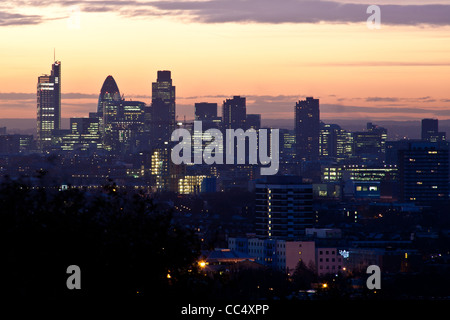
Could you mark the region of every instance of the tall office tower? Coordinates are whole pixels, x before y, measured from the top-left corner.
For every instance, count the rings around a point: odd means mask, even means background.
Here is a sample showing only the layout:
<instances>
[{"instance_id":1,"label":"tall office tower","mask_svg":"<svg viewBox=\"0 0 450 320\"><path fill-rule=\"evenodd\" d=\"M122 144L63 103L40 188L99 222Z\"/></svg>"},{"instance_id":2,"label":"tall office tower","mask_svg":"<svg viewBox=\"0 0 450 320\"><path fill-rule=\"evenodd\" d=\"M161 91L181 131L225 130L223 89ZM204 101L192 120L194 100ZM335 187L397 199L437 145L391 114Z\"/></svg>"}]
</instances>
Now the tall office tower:
<instances>
[{"instance_id":1,"label":"tall office tower","mask_svg":"<svg viewBox=\"0 0 450 320\"><path fill-rule=\"evenodd\" d=\"M146 150L148 139L148 135L146 135L144 131L145 125L145 104L144 102L128 100L122 100L119 107L118 119L114 126L114 136L117 137L117 146L116 151L123 153L133 153L139 150Z\"/></svg>"},{"instance_id":2,"label":"tall office tower","mask_svg":"<svg viewBox=\"0 0 450 320\"><path fill-rule=\"evenodd\" d=\"M305 229L312 226L313 219L312 198L313 194L311 185L303 184L301 178L296 176L267 176L263 179L257 180L255 186L256 234L260 236L265 236L271 238L289 239L294 240L305 234Z\"/></svg>"},{"instance_id":3,"label":"tall office tower","mask_svg":"<svg viewBox=\"0 0 450 320\"><path fill-rule=\"evenodd\" d=\"M280 159L285 163L292 163L295 157L295 134L294 130L283 129L279 129L280 137Z\"/></svg>"},{"instance_id":4,"label":"tall office tower","mask_svg":"<svg viewBox=\"0 0 450 320\"><path fill-rule=\"evenodd\" d=\"M353 133L354 147L354 155L366 160L371 160L377 162L381 162L385 160L386 145L387 135L387 129L380 127L369 122L367 125L367 131L355 132Z\"/></svg>"},{"instance_id":5,"label":"tall office tower","mask_svg":"<svg viewBox=\"0 0 450 320\"><path fill-rule=\"evenodd\" d=\"M335 124L326 124L322 122L320 124L319 148L319 155L322 157L337 157L338 141L338 136L342 129L339 125Z\"/></svg>"},{"instance_id":6,"label":"tall office tower","mask_svg":"<svg viewBox=\"0 0 450 320\"><path fill-rule=\"evenodd\" d=\"M432 142L445 141L446 139L446 133L444 132L439 132L438 127L438 119L422 119L422 126L421 139L427 141Z\"/></svg>"},{"instance_id":7,"label":"tall office tower","mask_svg":"<svg viewBox=\"0 0 450 320\"><path fill-rule=\"evenodd\" d=\"M155 144L161 146L165 142L169 142L172 133L175 128L176 120L175 86L172 86L171 71L157 71L157 81L152 83L152 120L153 128L152 133Z\"/></svg>"},{"instance_id":8,"label":"tall office tower","mask_svg":"<svg viewBox=\"0 0 450 320\"><path fill-rule=\"evenodd\" d=\"M102 86L99 96L97 111L97 116L99 120L100 134L101 132L103 147L104 149L110 151L113 149L113 146L116 139L113 136L113 127L118 118L120 104L121 102L120 92L116 83L116 82L110 74L105 80Z\"/></svg>"},{"instance_id":9,"label":"tall office tower","mask_svg":"<svg viewBox=\"0 0 450 320\"><path fill-rule=\"evenodd\" d=\"M307 97L306 99L298 102L295 107L295 122L296 144L297 159L312 161L318 160L319 152L320 119L319 103L319 99L315 99L311 97Z\"/></svg>"},{"instance_id":10,"label":"tall office tower","mask_svg":"<svg viewBox=\"0 0 450 320\"><path fill-rule=\"evenodd\" d=\"M55 61L52 65L51 74L38 77L37 92L37 140L39 149L43 150L51 146L52 142L52 130L59 130L61 126L61 61Z\"/></svg>"},{"instance_id":11,"label":"tall office tower","mask_svg":"<svg viewBox=\"0 0 450 320\"><path fill-rule=\"evenodd\" d=\"M336 159L338 162L348 158L352 156L353 154L353 136L352 132L349 132L343 129L341 129L337 132L336 143Z\"/></svg>"},{"instance_id":12,"label":"tall office tower","mask_svg":"<svg viewBox=\"0 0 450 320\"><path fill-rule=\"evenodd\" d=\"M110 74L105 80L102 86L99 96L97 111L97 116L101 119L103 119L103 115L105 107L105 103L106 104L114 105L112 104L118 104L121 99L120 92L116 82Z\"/></svg>"},{"instance_id":13,"label":"tall office tower","mask_svg":"<svg viewBox=\"0 0 450 320\"><path fill-rule=\"evenodd\" d=\"M398 164L400 187L400 199L403 201L412 201L421 204L432 204L444 200L448 200L449 192L449 150L447 142L435 143L420 141L408 142L407 148L398 151Z\"/></svg>"},{"instance_id":14,"label":"tall office tower","mask_svg":"<svg viewBox=\"0 0 450 320\"><path fill-rule=\"evenodd\" d=\"M222 125L223 129L245 129L246 113L246 97L235 96L231 99L227 99L223 102L222 115L223 113L222 120Z\"/></svg>"}]
</instances>

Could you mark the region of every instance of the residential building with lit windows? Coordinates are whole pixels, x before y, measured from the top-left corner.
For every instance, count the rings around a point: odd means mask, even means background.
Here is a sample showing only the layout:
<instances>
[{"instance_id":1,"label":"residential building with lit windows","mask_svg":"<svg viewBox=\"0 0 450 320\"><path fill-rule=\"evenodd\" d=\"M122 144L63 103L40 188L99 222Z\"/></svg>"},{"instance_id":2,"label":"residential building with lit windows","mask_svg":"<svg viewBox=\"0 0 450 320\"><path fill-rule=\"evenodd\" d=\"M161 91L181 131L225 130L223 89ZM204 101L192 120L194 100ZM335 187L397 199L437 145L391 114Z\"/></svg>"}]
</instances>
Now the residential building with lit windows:
<instances>
[{"instance_id":1,"label":"residential building with lit windows","mask_svg":"<svg viewBox=\"0 0 450 320\"><path fill-rule=\"evenodd\" d=\"M292 176L267 176L259 181L258 179L255 185L256 205L256 235L265 237L295 240L305 234L305 229L311 227L313 218L312 201L313 193L311 184L303 184L300 177Z\"/></svg>"},{"instance_id":2,"label":"residential building with lit windows","mask_svg":"<svg viewBox=\"0 0 450 320\"><path fill-rule=\"evenodd\" d=\"M398 151L398 159L400 190L400 199L403 201L411 201L420 204L431 204L449 199L449 147L447 142L438 143L434 143L422 141L409 142L407 149Z\"/></svg>"},{"instance_id":3,"label":"residential building with lit windows","mask_svg":"<svg viewBox=\"0 0 450 320\"><path fill-rule=\"evenodd\" d=\"M337 273L342 271L343 267L343 257L339 252L337 248L333 247L330 248L326 247L321 247L316 249L316 258L317 272L320 277L326 274L333 273Z\"/></svg>"},{"instance_id":4,"label":"residential building with lit windows","mask_svg":"<svg viewBox=\"0 0 450 320\"><path fill-rule=\"evenodd\" d=\"M315 241L292 241L252 237L242 237L236 238L232 237L228 239L228 249L245 254L253 258L255 262L283 272L289 275L293 275L298 264L303 263L305 267L315 271L320 277L331 273L336 274L345 270L345 254L346 250L341 250L336 247L324 247L320 245Z\"/></svg>"}]
</instances>

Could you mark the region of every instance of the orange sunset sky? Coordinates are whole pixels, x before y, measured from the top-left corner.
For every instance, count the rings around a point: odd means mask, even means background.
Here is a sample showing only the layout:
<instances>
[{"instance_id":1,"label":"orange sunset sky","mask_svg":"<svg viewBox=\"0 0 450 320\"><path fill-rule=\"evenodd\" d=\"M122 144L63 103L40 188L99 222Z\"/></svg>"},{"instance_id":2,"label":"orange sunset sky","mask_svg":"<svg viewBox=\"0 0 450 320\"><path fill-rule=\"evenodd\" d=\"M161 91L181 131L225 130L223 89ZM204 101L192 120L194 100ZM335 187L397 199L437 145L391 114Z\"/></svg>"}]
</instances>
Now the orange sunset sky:
<instances>
[{"instance_id":1,"label":"orange sunset sky","mask_svg":"<svg viewBox=\"0 0 450 320\"><path fill-rule=\"evenodd\" d=\"M367 1L245 0L167 1L16 1L5 0L0 5L0 118L34 118L36 114L36 82L39 75L50 72L55 47L56 59L62 61L62 117L86 116L96 110L97 97L104 79L112 74L125 97L151 103L151 82L156 81L156 70L171 70L177 93L177 115L192 118L194 102L220 102L234 95L247 96L248 113L261 113L263 118L292 119L295 102L307 96L320 98L322 120L338 119L406 120L426 118L450 119L450 1ZM370 30L366 25L368 4L378 4L381 9L381 29Z\"/></svg>"}]
</instances>

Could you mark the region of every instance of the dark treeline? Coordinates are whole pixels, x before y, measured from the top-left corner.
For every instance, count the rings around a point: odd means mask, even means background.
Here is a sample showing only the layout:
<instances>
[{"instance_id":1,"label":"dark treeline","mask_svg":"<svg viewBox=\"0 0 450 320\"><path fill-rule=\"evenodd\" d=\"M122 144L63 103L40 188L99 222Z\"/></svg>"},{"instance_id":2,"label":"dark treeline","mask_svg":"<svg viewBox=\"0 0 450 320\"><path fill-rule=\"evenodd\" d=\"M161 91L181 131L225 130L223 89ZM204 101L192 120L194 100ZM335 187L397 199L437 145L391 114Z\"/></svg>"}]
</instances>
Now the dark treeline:
<instances>
[{"instance_id":1,"label":"dark treeline","mask_svg":"<svg viewBox=\"0 0 450 320\"><path fill-rule=\"evenodd\" d=\"M77 189L71 189L60 191L56 188L32 187L24 182L3 178L0 187L0 248L4 280L0 290L12 297L18 296L55 297L67 295L110 296L156 295L160 297L176 294L174 282L194 271L199 253L199 245L197 237L191 231L173 223L171 212L159 210L148 197L138 192L130 194L119 192L114 184L108 184L100 191L93 192ZM65 272L69 265L78 265L81 270L81 290L67 290L66 280L70 275Z\"/></svg>"}]
</instances>

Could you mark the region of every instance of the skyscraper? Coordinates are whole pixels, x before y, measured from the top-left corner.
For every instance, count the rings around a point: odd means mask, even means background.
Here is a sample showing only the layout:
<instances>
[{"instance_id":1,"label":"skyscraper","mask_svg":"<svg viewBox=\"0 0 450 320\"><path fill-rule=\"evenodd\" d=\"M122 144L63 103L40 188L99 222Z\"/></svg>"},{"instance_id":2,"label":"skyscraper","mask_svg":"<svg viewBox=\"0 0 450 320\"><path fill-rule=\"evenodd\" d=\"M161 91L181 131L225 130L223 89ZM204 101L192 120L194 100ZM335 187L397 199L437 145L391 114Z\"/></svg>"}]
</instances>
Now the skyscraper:
<instances>
[{"instance_id":1,"label":"skyscraper","mask_svg":"<svg viewBox=\"0 0 450 320\"><path fill-rule=\"evenodd\" d=\"M51 74L38 77L37 92L37 140L39 149L43 150L51 146L52 142L52 134L53 130L59 130L61 126L61 61L55 61L52 65Z\"/></svg>"},{"instance_id":2,"label":"skyscraper","mask_svg":"<svg viewBox=\"0 0 450 320\"><path fill-rule=\"evenodd\" d=\"M99 119L99 123L100 131L102 138L103 148L107 150L113 150L113 145L115 140L113 136L113 123L117 121L118 117L119 108L121 100L120 93L116 82L110 74L105 80L102 86L99 97L97 111L97 115Z\"/></svg>"},{"instance_id":3,"label":"skyscraper","mask_svg":"<svg viewBox=\"0 0 450 320\"><path fill-rule=\"evenodd\" d=\"M320 157L337 157L337 145L338 135L342 129L339 125L335 124L326 124L322 122L320 124L319 151Z\"/></svg>"},{"instance_id":4,"label":"skyscraper","mask_svg":"<svg viewBox=\"0 0 450 320\"><path fill-rule=\"evenodd\" d=\"M366 160L372 160L376 162L381 162L385 160L386 145L387 135L387 129L380 127L369 122L366 127L367 127L367 131L353 132L354 150L354 154L362 159Z\"/></svg>"},{"instance_id":5,"label":"skyscraper","mask_svg":"<svg viewBox=\"0 0 450 320\"><path fill-rule=\"evenodd\" d=\"M222 115L223 113L222 121L223 129L245 129L245 123L247 114L246 113L246 97L235 96L231 99L227 99L223 102Z\"/></svg>"},{"instance_id":6,"label":"skyscraper","mask_svg":"<svg viewBox=\"0 0 450 320\"><path fill-rule=\"evenodd\" d=\"M98 105L97 110L97 114L99 118L103 118L103 114L105 106L105 104L109 104L107 103L113 104L119 102L121 98L119 89L115 80L110 74L105 80L102 86L101 91L99 95Z\"/></svg>"},{"instance_id":7,"label":"skyscraper","mask_svg":"<svg viewBox=\"0 0 450 320\"><path fill-rule=\"evenodd\" d=\"M152 133L153 144L156 146L160 146L166 142L170 141L170 136L175 128L176 116L175 87L172 84L171 71L157 71L157 81L152 83L152 109L151 113Z\"/></svg>"},{"instance_id":8,"label":"skyscraper","mask_svg":"<svg viewBox=\"0 0 450 320\"><path fill-rule=\"evenodd\" d=\"M256 223L256 234L262 236L294 240L305 234L305 229L311 227L313 219L312 202L312 198L313 194L311 185L303 184L300 177L290 176L267 176L263 179L257 180L255 185Z\"/></svg>"},{"instance_id":9,"label":"skyscraper","mask_svg":"<svg viewBox=\"0 0 450 320\"><path fill-rule=\"evenodd\" d=\"M307 97L306 100L302 100L296 103L295 110L295 122L296 144L297 159L302 160L314 161L318 159L319 153L320 118L319 103L319 99L315 99L312 97Z\"/></svg>"}]
</instances>

